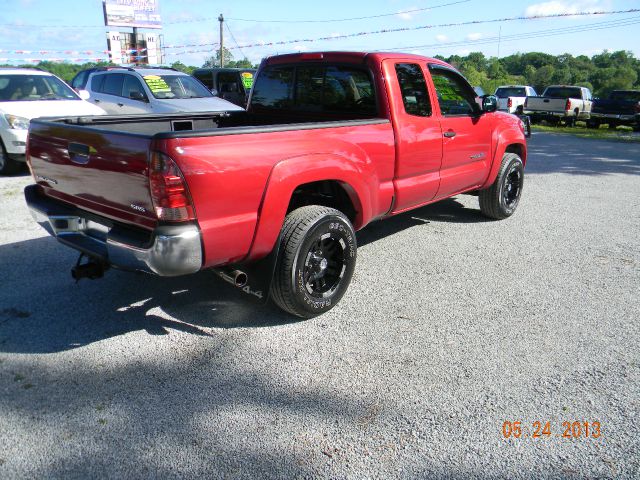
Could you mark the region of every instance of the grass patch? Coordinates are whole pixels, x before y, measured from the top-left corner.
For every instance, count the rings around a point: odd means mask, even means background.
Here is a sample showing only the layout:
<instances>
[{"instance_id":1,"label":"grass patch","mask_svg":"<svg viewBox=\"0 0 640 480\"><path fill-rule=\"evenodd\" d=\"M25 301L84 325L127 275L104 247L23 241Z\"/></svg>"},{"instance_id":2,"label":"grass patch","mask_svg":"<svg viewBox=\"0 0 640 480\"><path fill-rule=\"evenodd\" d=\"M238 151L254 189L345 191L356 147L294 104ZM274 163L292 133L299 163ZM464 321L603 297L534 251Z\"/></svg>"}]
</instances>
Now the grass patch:
<instances>
[{"instance_id":1,"label":"grass patch","mask_svg":"<svg viewBox=\"0 0 640 480\"><path fill-rule=\"evenodd\" d=\"M583 138L587 138L625 142L640 143L640 135L634 134L632 127L620 126L615 129L610 129L602 126L598 129L593 129L587 128L584 122L578 121L574 127L568 127L563 125L553 126L542 124L531 125L534 132L543 132L567 134Z\"/></svg>"}]
</instances>

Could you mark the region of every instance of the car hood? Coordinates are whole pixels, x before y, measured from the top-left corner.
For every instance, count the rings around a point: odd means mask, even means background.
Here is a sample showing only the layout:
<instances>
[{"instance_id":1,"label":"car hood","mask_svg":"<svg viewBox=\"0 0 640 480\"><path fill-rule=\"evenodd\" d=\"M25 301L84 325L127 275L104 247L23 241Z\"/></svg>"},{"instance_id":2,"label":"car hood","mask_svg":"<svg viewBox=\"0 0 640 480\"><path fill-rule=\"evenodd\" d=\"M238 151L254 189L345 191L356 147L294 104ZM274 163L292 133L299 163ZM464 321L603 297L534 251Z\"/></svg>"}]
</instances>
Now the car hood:
<instances>
[{"instance_id":1,"label":"car hood","mask_svg":"<svg viewBox=\"0 0 640 480\"><path fill-rule=\"evenodd\" d=\"M242 111L242 108L232 103L217 97L208 97L204 98L178 99L156 99L156 104L169 111L182 112L196 112L219 111Z\"/></svg>"},{"instance_id":2,"label":"car hood","mask_svg":"<svg viewBox=\"0 0 640 480\"><path fill-rule=\"evenodd\" d=\"M107 114L104 110L83 100L35 100L33 101L22 101L0 102L0 112L30 119L47 116L66 116L103 115Z\"/></svg>"}]
</instances>

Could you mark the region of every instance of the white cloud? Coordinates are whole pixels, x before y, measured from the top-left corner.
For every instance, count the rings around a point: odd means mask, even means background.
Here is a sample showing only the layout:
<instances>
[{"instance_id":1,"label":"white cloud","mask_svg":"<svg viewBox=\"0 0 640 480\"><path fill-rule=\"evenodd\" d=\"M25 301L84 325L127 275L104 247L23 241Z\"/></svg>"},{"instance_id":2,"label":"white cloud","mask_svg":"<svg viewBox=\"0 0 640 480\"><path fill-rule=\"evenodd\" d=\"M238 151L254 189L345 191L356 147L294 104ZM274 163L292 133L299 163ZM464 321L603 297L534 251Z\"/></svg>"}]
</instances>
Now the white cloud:
<instances>
[{"instance_id":1,"label":"white cloud","mask_svg":"<svg viewBox=\"0 0 640 480\"><path fill-rule=\"evenodd\" d=\"M414 11L418 9L418 8L414 6L397 12L397 17L403 20L407 21L411 21L414 17Z\"/></svg>"},{"instance_id":2,"label":"white cloud","mask_svg":"<svg viewBox=\"0 0 640 480\"><path fill-rule=\"evenodd\" d=\"M437 41L442 43L448 41L449 39L449 37L445 35L441 34L439 34L435 37Z\"/></svg>"},{"instance_id":3,"label":"white cloud","mask_svg":"<svg viewBox=\"0 0 640 480\"><path fill-rule=\"evenodd\" d=\"M526 8L525 14L528 16L552 15L573 14L584 12L590 12L607 9L605 2L598 0L576 0L572 1L562 0L553 0L546 2L531 5Z\"/></svg>"},{"instance_id":4,"label":"white cloud","mask_svg":"<svg viewBox=\"0 0 640 480\"><path fill-rule=\"evenodd\" d=\"M472 41L476 41L482 38L483 36L483 34L479 33L471 33L466 36L466 38L467 40Z\"/></svg>"}]
</instances>

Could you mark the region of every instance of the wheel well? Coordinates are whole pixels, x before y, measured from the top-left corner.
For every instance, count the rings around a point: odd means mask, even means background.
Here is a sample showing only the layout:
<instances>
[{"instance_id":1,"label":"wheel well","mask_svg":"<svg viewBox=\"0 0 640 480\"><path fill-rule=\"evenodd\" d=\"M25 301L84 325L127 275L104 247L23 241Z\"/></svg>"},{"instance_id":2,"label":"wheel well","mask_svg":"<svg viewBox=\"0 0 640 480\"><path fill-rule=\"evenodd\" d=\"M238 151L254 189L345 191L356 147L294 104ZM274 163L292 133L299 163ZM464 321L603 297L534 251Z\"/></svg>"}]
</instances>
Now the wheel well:
<instances>
[{"instance_id":1,"label":"wheel well","mask_svg":"<svg viewBox=\"0 0 640 480\"><path fill-rule=\"evenodd\" d=\"M524 164L526 161L523 146L519 144L512 144L506 147L505 153L513 153L517 154L522 160Z\"/></svg>"},{"instance_id":2,"label":"wheel well","mask_svg":"<svg viewBox=\"0 0 640 480\"><path fill-rule=\"evenodd\" d=\"M345 214L352 224L356 223L357 211L349 191L353 192L349 186L336 180L324 180L301 185L296 188L293 193L288 206L287 213L304 206L311 205L319 205L334 208Z\"/></svg>"}]
</instances>

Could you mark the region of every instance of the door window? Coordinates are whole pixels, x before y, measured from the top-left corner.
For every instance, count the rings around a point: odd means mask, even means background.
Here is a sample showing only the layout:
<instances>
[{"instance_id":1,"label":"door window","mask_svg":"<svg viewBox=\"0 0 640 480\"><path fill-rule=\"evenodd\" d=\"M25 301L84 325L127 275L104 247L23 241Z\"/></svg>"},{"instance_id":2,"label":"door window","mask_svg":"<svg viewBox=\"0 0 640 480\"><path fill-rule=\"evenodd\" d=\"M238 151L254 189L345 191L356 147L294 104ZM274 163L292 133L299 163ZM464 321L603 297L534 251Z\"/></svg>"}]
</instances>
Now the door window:
<instances>
[{"instance_id":1,"label":"door window","mask_svg":"<svg viewBox=\"0 0 640 480\"><path fill-rule=\"evenodd\" d=\"M430 66L430 70L437 95L442 115L446 116L463 115L473 115L478 112L479 107L475 101L475 92L465 79L457 73L449 69L436 66Z\"/></svg>"},{"instance_id":2,"label":"door window","mask_svg":"<svg viewBox=\"0 0 640 480\"><path fill-rule=\"evenodd\" d=\"M123 88L122 92L124 97L131 98L131 93L137 92L145 96L144 90L141 83L137 78L132 75L124 75L124 81Z\"/></svg>"},{"instance_id":3,"label":"door window","mask_svg":"<svg viewBox=\"0 0 640 480\"><path fill-rule=\"evenodd\" d=\"M114 74L107 74L102 87L102 93L118 96L122 96L123 83L124 79L124 74L112 73Z\"/></svg>"}]
</instances>

